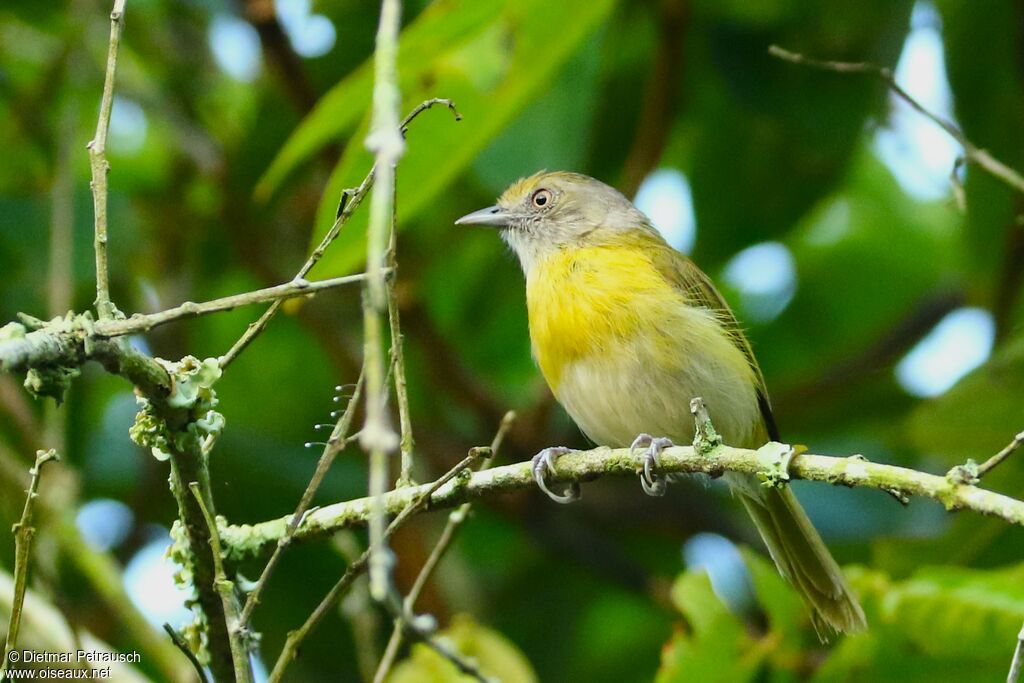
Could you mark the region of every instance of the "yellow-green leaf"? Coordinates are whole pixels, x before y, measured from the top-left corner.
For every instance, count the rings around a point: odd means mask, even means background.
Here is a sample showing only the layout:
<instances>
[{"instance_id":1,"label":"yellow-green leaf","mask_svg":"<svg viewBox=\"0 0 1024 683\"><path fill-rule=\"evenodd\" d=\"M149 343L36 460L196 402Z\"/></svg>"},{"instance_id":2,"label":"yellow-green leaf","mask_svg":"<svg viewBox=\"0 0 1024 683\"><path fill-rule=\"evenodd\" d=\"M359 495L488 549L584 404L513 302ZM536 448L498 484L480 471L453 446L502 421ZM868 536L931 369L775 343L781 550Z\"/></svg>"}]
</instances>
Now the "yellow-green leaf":
<instances>
[{"instance_id":1,"label":"yellow-green leaf","mask_svg":"<svg viewBox=\"0 0 1024 683\"><path fill-rule=\"evenodd\" d=\"M505 683L534 683L538 680L529 662L519 649L498 632L478 624L468 615L457 615L450 627L436 636L478 667L485 676L495 677ZM388 679L388 683L466 683L475 679L459 672L455 665L434 650L421 643L413 646L410 657L396 665Z\"/></svg>"},{"instance_id":2,"label":"yellow-green leaf","mask_svg":"<svg viewBox=\"0 0 1024 683\"><path fill-rule=\"evenodd\" d=\"M256 186L256 197L265 199L276 190L287 176L324 146L350 133L370 107L373 78L372 60L368 60L327 92L289 138ZM437 0L429 6L401 33L399 41L399 84L403 93L432 77L438 66L437 57L459 47L491 24L506 0ZM354 143L361 147L361 137Z\"/></svg>"}]
</instances>

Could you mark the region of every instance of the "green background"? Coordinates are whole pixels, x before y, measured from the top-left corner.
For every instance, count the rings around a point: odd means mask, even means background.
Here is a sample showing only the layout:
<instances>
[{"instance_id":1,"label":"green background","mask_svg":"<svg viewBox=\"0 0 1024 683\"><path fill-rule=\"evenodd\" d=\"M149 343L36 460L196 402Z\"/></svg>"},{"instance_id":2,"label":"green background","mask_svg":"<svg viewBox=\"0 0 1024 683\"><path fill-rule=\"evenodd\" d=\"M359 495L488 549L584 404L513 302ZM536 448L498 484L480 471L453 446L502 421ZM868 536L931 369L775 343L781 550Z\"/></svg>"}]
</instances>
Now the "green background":
<instances>
[{"instance_id":1,"label":"green background","mask_svg":"<svg viewBox=\"0 0 1024 683\"><path fill-rule=\"evenodd\" d=\"M584 171L632 194L655 168L676 169L689 179L697 228L694 258L717 281L733 255L761 241L781 242L792 256L796 278L791 300L777 316L757 316L757 301L724 284L761 362L785 438L826 454L850 454L934 472L994 453L1024 426L1024 344L1018 293L1024 264L1019 195L971 166L964 181L966 211L948 195L926 202L905 192L871 145L894 107L883 85L869 77L836 75L780 62L766 53L772 43L822 58L896 64L912 22L908 1L439 0L405 2L399 66L404 111L428 97L452 97L464 117L460 123L439 107L414 122L398 173L399 297L406 345L419 481L437 476L491 436L506 409L519 413L500 460L521 461L547 445L584 446L584 439L549 396L530 358L520 269L493 232L454 227L454 218L489 204L508 182L542 168ZM920 500L904 507L880 492L799 484L798 493L864 600L872 630L830 648L818 645L798 604L767 564L753 529L721 486L687 480L658 501L643 496L635 480L588 483L581 503L563 509L533 491L479 503L419 605L510 680L583 681L992 681L1004 677L1024 612L1023 530ZM337 41L326 55L302 59L262 3L129 1L116 93L144 111L147 127L141 146L110 143L110 254L113 298L123 310L148 312L286 281L333 219L340 191L360 182L372 162L362 143L368 126L376 2L317 0L312 10L332 20ZM67 307L86 308L93 298L92 233L86 142L92 137L106 51L109 7L89 0L44 1L0 5L0 320L50 313L50 257L69 257ZM358 291L344 288L286 309L216 385L227 426L210 465L219 512L237 524L289 513L315 466L313 424L328 421L334 385L356 381L361 341ZM17 378L0 376L0 448L22 464L36 448L60 444L66 464L54 480L63 507L109 497L128 505L134 523L111 552L126 563L176 514L162 464L128 442L135 402L126 383L89 366L57 415L19 390ZM1024 168L1024 10L1014 2L936 1L956 119L970 139L1014 168ZM893 367L947 314L964 305L990 311L997 335L992 357L948 391L927 399L911 396L896 380ZM255 618L266 663L343 570L345 560L329 542L290 549ZM373 654L391 629L384 616L366 607L377 623L357 646L351 617L337 611L307 642L292 670L295 681L358 680L358 652ZM47 543L43 522L36 574L70 618L121 648L132 644L61 549ZM683 543L699 532L715 532L743 544L750 591L733 612L724 607L701 572L684 572ZM153 354L168 358L222 355L260 310L251 308L154 329L143 341ZM208 42L214 19L248 22L262 31L261 70L251 82L236 81L217 66ZM398 584L407 589L445 521L428 513L395 537ZM366 211L360 211L310 277L356 272L364 253ZM355 446L339 458L315 502L323 505L365 492L365 458ZM394 680L454 680L430 653L414 650ZM1014 497L1024 492L1024 460L1012 459L984 482ZM49 238L55 207L69 204L74 248L51 252ZM0 497L0 529L20 514L21 493L9 486ZM14 544L0 541L0 565L11 568Z\"/></svg>"}]
</instances>

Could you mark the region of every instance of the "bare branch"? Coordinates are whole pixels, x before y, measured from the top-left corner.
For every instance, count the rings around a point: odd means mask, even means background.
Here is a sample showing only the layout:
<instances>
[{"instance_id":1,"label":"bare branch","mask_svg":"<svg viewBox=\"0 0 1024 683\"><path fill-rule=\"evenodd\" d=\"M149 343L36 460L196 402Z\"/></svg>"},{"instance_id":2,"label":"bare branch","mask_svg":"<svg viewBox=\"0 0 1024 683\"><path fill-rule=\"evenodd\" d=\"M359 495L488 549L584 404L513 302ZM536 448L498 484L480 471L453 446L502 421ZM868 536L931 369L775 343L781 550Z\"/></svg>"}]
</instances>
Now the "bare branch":
<instances>
[{"instance_id":1,"label":"bare branch","mask_svg":"<svg viewBox=\"0 0 1024 683\"><path fill-rule=\"evenodd\" d=\"M171 391L171 381L165 369L147 355L120 340L93 339L88 331L93 322L83 317L67 321L61 321L32 332L0 339L0 370L11 372L23 372L36 367L78 367L90 360L98 361L109 372L126 378L147 396L159 400L168 396Z\"/></svg>"},{"instance_id":2,"label":"bare branch","mask_svg":"<svg viewBox=\"0 0 1024 683\"><path fill-rule=\"evenodd\" d=\"M977 472L977 478L980 479L1001 463L1024 444L1024 432L1019 432L1010 443L999 452L992 456L978 467Z\"/></svg>"},{"instance_id":3,"label":"bare branch","mask_svg":"<svg viewBox=\"0 0 1024 683\"><path fill-rule=\"evenodd\" d=\"M171 472L170 487L178 507L178 515L186 535L191 556L193 583L196 593L196 605L205 615L211 671L215 680L251 681L251 677L239 677L238 643L242 635L237 629L237 612L234 605L227 605L218 576L218 568L222 555L222 536L216 528L211 528L207 518L215 518L215 509L211 493L206 456L193 438L184 448L174 447L170 453ZM197 485L201 495L197 497L191 490Z\"/></svg>"},{"instance_id":4,"label":"bare branch","mask_svg":"<svg viewBox=\"0 0 1024 683\"><path fill-rule=\"evenodd\" d=\"M367 569L373 549L372 545L360 555L358 559L350 564L342 576L325 596L299 629L290 632L268 679L268 683L279 683L288 665L298 655L298 648L303 639L317 627L322 620L347 591L358 576ZM384 531L382 540L386 542L392 535L414 515L428 505L432 496L443 487L464 472L476 460L489 454L489 449L472 449L469 455L434 483L416 488L421 491L418 496L410 499ZM225 542L231 526L221 530L221 540ZM406 487L402 491L414 491L414 487Z\"/></svg>"},{"instance_id":5,"label":"bare branch","mask_svg":"<svg viewBox=\"0 0 1024 683\"><path fill-rule=\"evenodd\" d=\"M10 652L16 648L27 583L28 566L35 529L32 525L33 513L43 465L51 461L56 461L60 459L53 449L46 451L37 451L34 466L30 469L31 480L20 520L13 527L15 542L14 581L14 593L4 649L2 666L0 666L0 679L3 679L9 664L8 657Z\"/></svg>"},{"instance_id":6,"label":"bare branch","mask_svg":"<svg viewBox=\"0 0 1024 683\"><path fill-rule=\"evenodd\" d=\"M220 298L201 303L187 302L175 307L154 314L135 314L126 319L97 322L94 327L96 334L105 337L112 337L133 334L146 331L159 326L185 318L200 316L223 311L231 310L240 306L273 301L277 302L291 298L310 296L322 291L366 280L366 274L361 273L318 281L310 281L300 278L275 286Z\"/></svg>"},{"instance_id":7,"label":"bare branch","mask_svg":"<svg viewBox=\"0 0 1024 683\"><path fill-rule=\"evenodd\" d=\"M113 317L114 308L110 299L107 254L108 231L107 226L107 178L110 168L105 156L107 136L109 129L118 52L123 26L125 0L115 0L111 16L111 29L105 77L95 138L88 145L92 178L91 183L94 206L94 243L96 266L96 309L101 320Z\"/></svg>"},{"instance_id":8,"label":"bare branch","mask_svg":"<svg viewBox=\"0 0 1024 683\"><path fill-rule=\"evenodd\" d=\"M220 538L216 522L207 505L199 484L191 481L188 486L200 509L207 525L214 568L214 586L221 598L229 638L234 669L234 683L250 683L253 679L246 639L239 626L238 606L235 597L233 583L227 579L223 566Z\"/></svg>"},{"instance_id":9,"label":"bare branch","mask_svg":"<svg viewBox=\"0 0 1024 683\"><path fill-rule=\"evenodd\" d=\"M209 683L209 681L204 668L182 637L169 623L164 623L163 628L177 649L183 653L192 665L195 672L200 683Z\"/></svg>"},{"instance_id":10,"label":"bare branch","mask_svg":"<svg viewBox=\"0 0 1024 683\"><path fill-rule=\"evenodd\" d=\"M290 544L293 536L336 456L348 443L349 432L361 394L364 376L360 375L348 404L338 420L332 433L325 446L314 473L307 486L290 520L285 534L278 542L272 555L246 600L240 619L240 628L247 628L255 608L259 601L265 586L280 560L286 547Z\"/></svg>"},{"instance_id":11,"label":"bare branch","mask_svg":"<svg viewBox=\"0 0 1024 683\"><path fill-rule=\"evenodd\" d=\"M395 168L405 148L398 115L400 100L397 72L397 56L401 9L400 0L382 0L374 60L373 112L371 130L366 139L366 146L375 156L375 186L371 197L367 244L367 283L363 294L364 351L367 397L366 416L360 439L361 446L369 455L369 494L373 501L373 513L369 521L370 593L375 600L383 602L390 592L389 552L385 545L385 518L383 499L388 477L388 456L398 445L398 438L389 422L386 409L385 368L382 319L386 306L386 284L383 271L388 232L394 216Z\"/></svg>"},{"instance_id":12,"label":"bare branch","mask_svg":"<svg viewBox=\"0 0 1024 683\"><path fill-rule=\"evenodd\" d=\"M404 350L404 341L401 330L396 278L392 277L387 284L387 309L389 322L391 345L391 363L394 373L393 379L399 415L400 439L399 443L400 457L400 474L398 480L398 486L405 486L414 484L411 473L414 444L406 378ZM390 233L390 242L387 259L388 267L392 273L397 273L397 236L396 209L392 214ZM393 198L397 207L397 191Z\"/></svg>"},{"instance_id":13,"label":"bare branch","mask_svg":"<svg viewBox=\"0 0 1024 683\"><path fill-rule=\"evenodd\" d=\"M321 241L295 275L296 279L305 277L321 259L332 242L336 239L342 228L352 216L372 186L374 181L376 167L373 167L357 187L344 190L341 196L336 219ZM262 332L281 306L281 301L275 301L259 319L249 325L243 334L228 351L221 357L220 362L222 369L228 365ZM400 127L402 135L406 133L410 124L423 112L437 105L445 105L453 114L456 121L461 120L461 116L452 101L440 98L434 98L420 103L402 121Z\"/></svg>"},{"instance_id":14,"label":"bare branch","mask_svg":"<svg viewBox=\"0 0 1024 683\"><path fill-rule=\"evenodd\" d=\"M897 96L919 113L940 127L963 147L966 161L974 163L1015 190L1024 193L1024 178L1014 170L994 157L989 152L974 145L954 123L930 111L918 102L897 83L890 69L866 62L848 62L819 60L786 50L776 45L771 45L768 51L773 56L791 63L842 74L865 74L874 76L883 82Z\"/></svg>"},{"instance_id":15,"label":"bare branch","mask_svg":"<svg viewBox=\"0 0 1024 683\"><path fill-rule=\"evenodd\" d=\"M443 556L447 551L461 526L467 518L472 503L466 502L450 513L446 524L434 548L422 567L404 602L405 610L412 614L416 602L430 577ZM373 679L373 683L382 683L389 673L402 642L403 630L401 622L397 620ZM514 412L509 411L504 417L490 446L490 455L480 463L479 469L486 469L497 455L501 445L516 416Z\"/></svg>"}]
</instances>

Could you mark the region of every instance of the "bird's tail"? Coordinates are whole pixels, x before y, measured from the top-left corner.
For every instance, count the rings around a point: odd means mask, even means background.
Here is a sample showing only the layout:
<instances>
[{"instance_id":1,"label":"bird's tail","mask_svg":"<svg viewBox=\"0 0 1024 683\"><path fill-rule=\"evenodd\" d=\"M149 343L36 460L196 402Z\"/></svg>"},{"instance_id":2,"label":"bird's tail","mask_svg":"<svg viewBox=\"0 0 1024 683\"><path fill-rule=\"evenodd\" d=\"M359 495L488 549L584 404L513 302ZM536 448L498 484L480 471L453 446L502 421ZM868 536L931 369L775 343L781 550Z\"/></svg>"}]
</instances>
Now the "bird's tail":
<instances>
[{"instance_id":1,"label":"bird's tail","mask_svg":"<svg viewBox=\"0 0 1024 683\"><path fill-rule=\"evenodd\" d=\"M810 610L812 624L822 642L826 642L833 632L849 633L864 630L867 626L863 610L848 586L837 564L796 498L789 488L768 488L749 475L727 475L730 486L746 507L780 572L794 587Z\"/></svg>"}]
</instances>

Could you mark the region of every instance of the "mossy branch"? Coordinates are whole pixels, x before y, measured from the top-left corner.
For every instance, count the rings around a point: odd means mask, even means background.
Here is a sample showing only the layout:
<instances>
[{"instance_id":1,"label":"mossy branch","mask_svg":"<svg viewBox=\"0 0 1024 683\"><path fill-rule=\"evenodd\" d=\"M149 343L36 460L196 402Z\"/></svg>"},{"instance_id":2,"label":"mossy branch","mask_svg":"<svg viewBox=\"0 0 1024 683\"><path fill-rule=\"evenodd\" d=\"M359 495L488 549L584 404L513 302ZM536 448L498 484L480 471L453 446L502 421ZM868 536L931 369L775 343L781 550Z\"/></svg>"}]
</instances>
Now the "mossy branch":
<instances>
[{"instance_id":1,"label":"mossy branch","mask_svg":"<svg viewBox=\"0 0 1024 683\"><path fill-rule=\"evenodd\" d=\"M221 593L218 589L216 563L211 532L206 520L208 514L213 515L206 455L194 448L185 448L171 452L171 489L179 509L178 517L184 528L191 554L191 568L198 605L206 618L211 670L215 681L250 680L237 675L235 652L233 641L236 636L230 632L228 619ZM191 491L190 485L196 485L206 505L205 511Z\"/></svg>"},{"instance_id":2,"label":"mossy branch","mask_svg":"<svg viewBox=\"0 0 1024 683\"><path fill-rule=\"evenodd\" d=\"M29 326L14 322L0 328L0 370L11 372L28 372L44 377L45 389L37 389L34 393L60 398L80 366L91 360L101 363L109 372L123 376L137 386L145 396L160 398L170 394L172 386L166 371L156 361L116 338L145 331L177 320L230 310L240 306L314 295L322 291L366 280L366 274L357 274L310 282L300 277L283 284L199 303L189 302L153 314L135 314L127 318L95 321L89 313L42 321L26 316L21 317ZM385 268L385 276L392 272L390 268Z\"/></svg>"},{"instance_id":3,"label":"mossy branch","mask_svg":"<svg viewBox=\"0 0 1024 683\"><path fill-rule=\"evenodd\" d=\"M902 467L871 462L859 455L836 457L803 453L791 456L787 468L785 462L792 449L784 444L769 443L758 450L735 448L722 445L706 450L702 447L680 446L666 449L659 458L659 473L704 474L717 477L729 471L759 476L768 485L781 485L786 479L800 479L850 487L873 488L902 499L920 497L935 500L951 511L966 510L1002 519L1008 523L1024 526L1024 502L960 481L957 477L930 474ZM450 482L436 491L423 509L450 508L469 500L492 497L534 487L530 463L523 462L472 473L471 477ZM625 449L596 448L559 457L556 474L549 477L552 482L587 482L602 476L635 476L642 468L642 454ZM371 499L362 498L322 507L307 515L295 534L296 540L320 537L338 530L365 526L371 514ZM222 539L228 556L237 558L269 551L286 531L289 516L253 525L230 526L223 530ZM431 484L392 490L383 497L387 514L397 514L431 486Z\"/></svg>"},{"instance_id":4,"label":"mossy branch","mask_svg":"<svg viewBox=\"0 0 1024 683\"><path fill-rule=\"evenodd\" d=\"M234 670L234 683L251 683L253 679L246 634L239 620L240 609L235 595L234 584L228 579L223 567L222 553L216 521L205 500L209 493L205 493L197 482L189 482L189 488L202 513L208 529L211 555L214 568L213 584L215 589L220 596L227 629Z\"/></svg>"}]
</instances>

